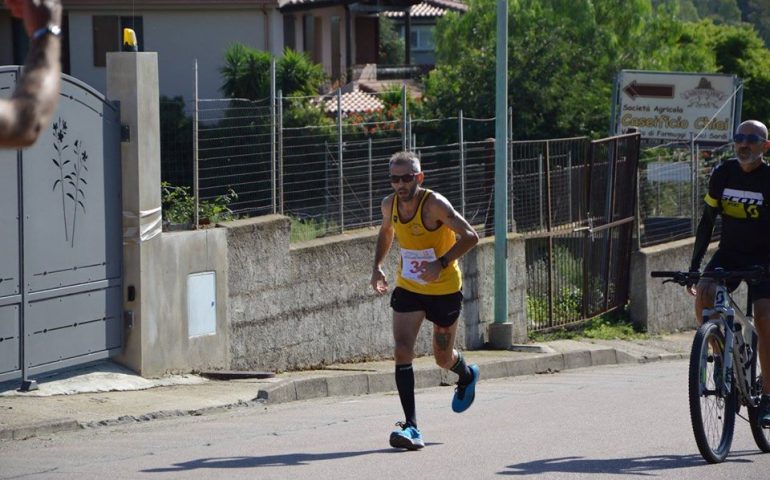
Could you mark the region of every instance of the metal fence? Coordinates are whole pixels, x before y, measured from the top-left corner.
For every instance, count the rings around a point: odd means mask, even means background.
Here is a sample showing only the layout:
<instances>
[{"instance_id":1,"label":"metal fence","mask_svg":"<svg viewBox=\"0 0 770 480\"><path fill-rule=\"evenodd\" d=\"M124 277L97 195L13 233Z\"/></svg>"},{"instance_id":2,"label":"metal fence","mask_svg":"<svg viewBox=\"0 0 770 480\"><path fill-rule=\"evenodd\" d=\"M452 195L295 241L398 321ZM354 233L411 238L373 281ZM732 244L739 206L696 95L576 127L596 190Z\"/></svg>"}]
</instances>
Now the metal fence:
<instances>
[{"instance_id":1,"label":"metal fence","mask_svg":"<svg viewBox=\"0 0 770 480\"><path fill-rule=\"evenodd\" d=\"M388 158L399 150L412 150L421 158L426 187L442 192L483 236L494 233L494 118L466 118L461 110L456 117L436 119L411 118L404 94L400 105L388 104L386 112L343 115L340 109L326 115L311 107L331 102L342 106L340 91L336 97L281 97L256 101L225 99L201 100L191 110L192 122L179 120L180 105L169 100L164 106L175 128L165 128L163 168L164 180L190 186L201 202L211 202L233 190L238 196L228 206L237 216L248 217L280 212L293 218L292 233L294 241L376 225L381 222L380 201L393 190L388 181ZM629 137L612 137L610 151L586 137L545 140L515 141L507 139L509 207L508 231L525 235L528 284L527 308L531 332L575 323L625 303L628 251L609 247L622 244L631 236L633 222L613 226L613 202L633 207L635 186L616 189L617 171L624 180L636 179L636 151L632 170L623 170L623 159L629 158ZM193 141L191 152L176 146L191 134ZM171 157L182 150L184 158Z\"/></svg>"},{"instance_id":2,"label":"metal fence","mask_svg":"<svg viewBox=\"0 0 770 480\"><path fill-rule=\"evenodd\" d=\"M639 197L638 228L637 235L639 246L644 247L693 236L702 213L703 205L703 198L707 192L710 173L719 162L733 156L733 144L719 145L704 145L685 143L669 144L643 146L638 173ZM712 239L718 239L721 231L721 221L718 218Z\"/></svg>"}]
</instances>

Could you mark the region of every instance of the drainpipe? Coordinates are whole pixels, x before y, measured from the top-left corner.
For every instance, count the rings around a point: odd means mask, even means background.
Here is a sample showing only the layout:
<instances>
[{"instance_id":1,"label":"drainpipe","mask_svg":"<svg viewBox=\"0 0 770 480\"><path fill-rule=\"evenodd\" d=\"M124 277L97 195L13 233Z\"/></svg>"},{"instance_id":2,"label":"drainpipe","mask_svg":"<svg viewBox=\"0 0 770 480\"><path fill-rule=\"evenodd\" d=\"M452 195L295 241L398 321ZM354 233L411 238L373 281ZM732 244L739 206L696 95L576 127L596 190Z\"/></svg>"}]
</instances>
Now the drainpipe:
<instances>
[{"instance_id":1,"label":"drainpipe","mask_svg":"<svg viewBox=\"0 0 770 480\"><path fill-rule=\"evenodd\" d=\"M404 37L405 45L405 65L411 65L411 41L410 43L411 35L411 22L410 7L405 12L405 33Z\"/></svg>"},{"instance_id":2,"label":"drainpipe","mask_svg":"<svg viewBox=\"0 0 770 480\"><path fill-rule=\"evenodd\" d=\"M345 8L345 44L346 63L345 67L346 77L346 82L350 82L352 79L352 66L353 62L352 57L352 41L351 37L352 33L352 17L349 4L345 4Z\"/></svg>"},{"instance_id":3,"label":"drainpipe","mask_svg":"<svg viewBox=\"0 0 770 480\"><path fill-rule=\"evenodd\" d=\"M264 21L264 39L265 51L272 54L270 32L270 24L269 15L266 8L262 8L262 10Z\"/></svg>"}]
</instances>

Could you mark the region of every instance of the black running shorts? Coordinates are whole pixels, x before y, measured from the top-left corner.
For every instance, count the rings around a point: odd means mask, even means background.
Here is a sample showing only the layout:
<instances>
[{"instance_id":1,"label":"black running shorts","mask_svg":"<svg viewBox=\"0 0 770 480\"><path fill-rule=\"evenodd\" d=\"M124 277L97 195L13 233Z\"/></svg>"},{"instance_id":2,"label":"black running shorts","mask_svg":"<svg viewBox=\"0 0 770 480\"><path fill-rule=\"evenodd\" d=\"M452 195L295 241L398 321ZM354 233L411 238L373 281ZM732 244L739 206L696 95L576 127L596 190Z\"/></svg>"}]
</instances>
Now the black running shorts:
<instances>
[{"instance_id":1,"label":"black running shorts","mask_svg":"<svg viewBox=\"0 0 770 480\"><path fill-rule=\"evenodd\" d=\"M710 271L720 267L726 270L737 270L746 269L758 265L767 265L768 259L766 256L749 256L718 249L708 263L704 271ZM762 299L770 299L770 280L764 280L756 284L749 286L749 295L752 301L756 301ZM737 288L740 282L736 281L730 281L727 285L731 292Z\"/></svg>"},{"instance_id":2,"label":"black running shorts","mask_svg":"<svg viewBox=\"0 0 770 480\"><path fill-rule=\"evenodd\" d=\"M459 317L462 305L463 297L462 292L459 291L455 293L444 295L428 295L415 293L397 286L392 293L390 304L394 311L402 313L421 311L425 312L426 318L435 324L442 327L450 327Z\"/></svg>"}]
</instances>

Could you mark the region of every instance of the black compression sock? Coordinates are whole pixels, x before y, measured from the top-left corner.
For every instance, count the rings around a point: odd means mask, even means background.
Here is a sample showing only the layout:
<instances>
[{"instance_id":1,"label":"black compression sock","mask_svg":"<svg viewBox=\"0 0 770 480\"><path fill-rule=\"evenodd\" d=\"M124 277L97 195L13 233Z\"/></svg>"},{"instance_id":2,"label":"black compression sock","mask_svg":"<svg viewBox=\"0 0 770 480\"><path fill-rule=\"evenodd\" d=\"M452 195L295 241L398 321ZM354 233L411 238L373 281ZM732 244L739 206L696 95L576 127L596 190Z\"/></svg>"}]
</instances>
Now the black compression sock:
<instances>
[{"instance_id":1,"label":"black compression sock","mask_svg":"<svg viewBox=\"0 0 770 480\"><path fill-rule=\"evenodd\" d=\"M406 422L416 427L416 413L414 387L415 386L414 373L411 363L410 364L396 365L395 378L398 391L403 410L406 418Z\"/></svg>"}]
</instances>

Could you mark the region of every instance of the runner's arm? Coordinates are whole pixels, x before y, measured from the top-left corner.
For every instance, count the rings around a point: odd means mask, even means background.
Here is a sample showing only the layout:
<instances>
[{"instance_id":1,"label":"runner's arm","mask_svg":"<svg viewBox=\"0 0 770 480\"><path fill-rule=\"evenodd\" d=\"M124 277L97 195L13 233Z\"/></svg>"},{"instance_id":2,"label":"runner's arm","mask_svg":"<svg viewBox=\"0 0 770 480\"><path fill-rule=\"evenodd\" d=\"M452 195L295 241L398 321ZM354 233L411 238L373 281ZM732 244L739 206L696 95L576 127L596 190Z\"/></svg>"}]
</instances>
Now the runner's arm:
<instances>
[{"instance_id":1,"label":"runner's arm","mask_svg":"<svg viewBox=\"0 0 770 480\"><path fill-rule=\"evenodd\" d=\"M0 100L0 147L21 148L33 144L47 125L57 107L60 88L61 68L60 64L61 36L43 32L35 39L33 33L49 24L57 26L61 23L61 6L58 0L33 1L27 0L26 3L20 1L6 2L16 17L24 15L25 27L30 35L30 47L24 67L16 88L10 100Z\"/></svg>"},{"instance_id":2,"label":"runner's arm","mask_svg":"<svg viewBox=\"0 0 770 480\"><path fill-rule=\"evenodd\" d=\"M445 225L457 235L457 242L446 252L442 256L450 263L458 259L473 248L478 242L479 238L477 233L464 217L454 209L450 202L443 196L434 192L431 201L430 207L432 212L435 212L435 218Z\"/></svg>"},{"instance_id":3,"label":"runner's arm","mask_svg":"<svg viewBox=\"0 0 770 480\"><path fill-rule=\"evenodd\" d=\"M391 195L383 200L381 205L382 221L377 239L374 262L370 284L375 291L380 294L387 292L387 282L382 268L382 264L392 245L394 236L394 229L390 215L392 207L393 196Z\"/></svg>"}]
</instances>

